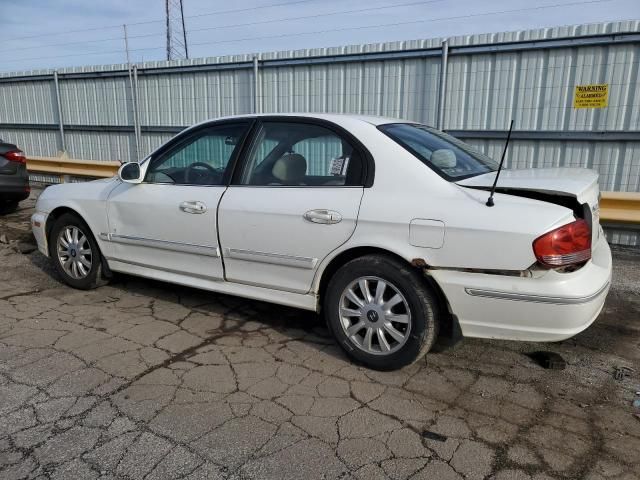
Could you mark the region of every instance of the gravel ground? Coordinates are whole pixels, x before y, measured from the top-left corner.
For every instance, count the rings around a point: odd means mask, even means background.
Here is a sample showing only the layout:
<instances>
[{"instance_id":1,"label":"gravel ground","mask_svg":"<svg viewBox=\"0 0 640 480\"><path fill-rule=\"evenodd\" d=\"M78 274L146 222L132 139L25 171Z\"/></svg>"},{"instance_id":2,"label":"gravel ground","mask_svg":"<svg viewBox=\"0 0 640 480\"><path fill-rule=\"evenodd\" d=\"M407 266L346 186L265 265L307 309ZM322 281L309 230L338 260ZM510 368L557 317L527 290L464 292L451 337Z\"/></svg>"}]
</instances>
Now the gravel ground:
<instances>
[{"instance_id":1,"label":"gravel ground","mask_svg":"<svg viewBox=\"0 0 640 480\"><path fill-rule=\"evenodd\" d=\"M377 373L350 363L332 341L318 316L301 311L125 276L93 292L76 291L62 284L47 259L30 247L29 219L34 203L31 198L15 213L0 219L0 245L0 478L91 478L208 479L226 478L461 479L640 478L640 409L631 405L640 387L640 252L630 249L615 249L614 284L602 314L591 328L574 338L554 345L466 339L398 372ZM530 355L541 350L557 352L568 362L565 370L545 370ZM622 366L624 375L618 381L613 374Z\"/></svg>"}]
</instances>

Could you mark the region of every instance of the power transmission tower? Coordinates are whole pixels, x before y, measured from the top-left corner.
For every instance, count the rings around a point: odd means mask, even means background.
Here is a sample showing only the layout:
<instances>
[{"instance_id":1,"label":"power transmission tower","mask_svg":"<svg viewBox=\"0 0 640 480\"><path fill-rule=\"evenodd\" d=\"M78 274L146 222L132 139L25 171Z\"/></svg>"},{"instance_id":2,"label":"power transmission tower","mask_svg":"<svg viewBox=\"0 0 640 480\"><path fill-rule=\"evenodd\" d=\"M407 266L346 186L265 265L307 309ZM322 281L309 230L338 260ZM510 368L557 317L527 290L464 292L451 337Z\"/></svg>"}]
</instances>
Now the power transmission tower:
<instances>
[{"instance_id":1,"label":"power transmission tower","mask_svg":"<svg viewBox=\"0 0 640 480\"><path fill-rule=\"evenodd\" d=\"M165 0L166 20L166 54L167 60L189 59L187 40L184 18L183 5L183 0Z\"/></svg>"}]
</instances>

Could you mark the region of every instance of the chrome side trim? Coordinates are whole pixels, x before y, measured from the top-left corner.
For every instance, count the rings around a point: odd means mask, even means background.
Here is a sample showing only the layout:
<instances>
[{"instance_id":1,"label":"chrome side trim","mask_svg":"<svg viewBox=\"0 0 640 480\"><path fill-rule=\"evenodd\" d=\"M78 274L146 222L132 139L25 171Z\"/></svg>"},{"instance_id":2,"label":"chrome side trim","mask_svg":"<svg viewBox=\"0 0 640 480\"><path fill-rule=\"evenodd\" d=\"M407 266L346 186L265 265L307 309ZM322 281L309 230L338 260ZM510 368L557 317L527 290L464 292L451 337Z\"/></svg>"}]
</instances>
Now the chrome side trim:
<instances>
[{"instance_id":1,"label":"chrome side trim","mask_svg":"<svg viewBox=\"0 0 640 480\"><path fill-rule=\"evenodd\" d=\"M248 286L248 287L263 288L269 289L275 291L286 293L300 294L304 295L309 293L309 289L299 289L283 288L279 286L275 286L263 283L254 282L236 279L227 277L225 281L230 284Z\"/></svg>"},{"instance_id":2,"label":"chrome side trim","mask_svg":"<svg viewBox=\"0 0 640 480\"><path fill-rule=\"evenodd\" d=\"M155 270L196 278L214 281L219 281L224 280L220 277L213 277L205 275L195 273L191 272L186 273L183 271L168 268L164 267L154 266L133 261L120 259L115 257L106 257L107 262L116 262L133 266L145 268L151 270Z\"/></svg>"},{"instance_id":3,"label":"chrome side trim","mask_svg":"<svg viewBox=\"0 0 640 480\"><path fill-rule=\"evenodd\" d=\"M190 253L214 257L219 257L220 253L218 247L203 245L146 238L124 235L99 233L101 238L110 242L155 248L183 253Z\"/></svg>"},{"instance_id":4,"label":"chrome side trim","mask_svg":"<svg viewBox=\"0 0 640 480\"><path fill-rule=\"evenodd\" d=\"M540 296L513 292L497 291L469 288L465 288L465 291L468 295L489 298L493 298L505 300L511 300L563 305L573 305L587 303L598 297L609 288L610 283L608 282L597 291L590 295L582 297L564 297Z\"/></svg>"},{"instance_id":5,"label":"chrome side trim","mask_svg":"<svg viewBox=\"0 0 640 480\"><path fill-rule=\"evenodd\" d=\"M279 254L240 249L228 248L224 250L226 256L239 260L252 261L256 262L273 264L306 269L314 269L318 261L318 258L303 257Z\"/></svg>"}]
</instances>

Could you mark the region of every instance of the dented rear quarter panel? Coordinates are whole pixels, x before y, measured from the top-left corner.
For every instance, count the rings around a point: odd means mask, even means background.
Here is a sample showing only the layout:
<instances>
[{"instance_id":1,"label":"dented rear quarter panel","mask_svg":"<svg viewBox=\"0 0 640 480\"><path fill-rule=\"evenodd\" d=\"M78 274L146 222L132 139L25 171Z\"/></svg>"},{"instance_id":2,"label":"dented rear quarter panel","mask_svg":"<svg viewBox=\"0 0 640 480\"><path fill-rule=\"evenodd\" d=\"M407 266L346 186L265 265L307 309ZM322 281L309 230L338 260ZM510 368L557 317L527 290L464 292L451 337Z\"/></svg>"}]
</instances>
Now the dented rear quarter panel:
<instances>
[{"instance_id":1,"label":"dented rear quarter panel","mask_svg":"<svg viewBox=\"0 0 640 480\"><path fill-rule=\"evenodd\" d=\"M348 249L364 246L376 247L391 251L407 260L422 259L429 266L443 268L496 269L503 270L524 270L536 262L531 244L538 236L563 224L573 221L573 213L567 208L550 203L502 194L495 194L495 207L486 207L487 192L463 187L442 178L385 135L372 135L366 132L352 132L360 137L374 156L376 168L373 188L365 188L356 229L350 239L323 262L324 266L333 258ZM410 239L410 223L416 219L429 220L432 228L439 222L443 223L442 242L431 247L412 246Z\"/></svg>"}]
</instances>

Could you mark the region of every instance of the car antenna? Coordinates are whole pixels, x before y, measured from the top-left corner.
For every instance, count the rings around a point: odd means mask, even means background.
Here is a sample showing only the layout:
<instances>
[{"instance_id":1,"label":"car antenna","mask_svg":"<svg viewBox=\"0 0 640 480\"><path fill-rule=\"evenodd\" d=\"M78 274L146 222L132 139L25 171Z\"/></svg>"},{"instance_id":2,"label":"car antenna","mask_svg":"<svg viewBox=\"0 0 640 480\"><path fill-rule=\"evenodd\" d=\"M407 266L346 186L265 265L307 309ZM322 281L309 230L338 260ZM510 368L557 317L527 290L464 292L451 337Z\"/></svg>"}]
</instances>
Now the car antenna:
<instances>
[{"instance_id":1,"label":"car antenna","mask_svg":"<svg viewBox=\"0 0 640 480\"><path fill-rule=\"evenodd\" d=\"M510 139L512 131L514 121L515 120L511 119L510 127L508 133L506 141L504 147L500 163L494 181L493 185L490 192L490 196L486 202L487 207L494 207L494 202L493 198L495 191L498 179L502 169L504 162L505 156Z\"/></svg>"}]
</instances>

